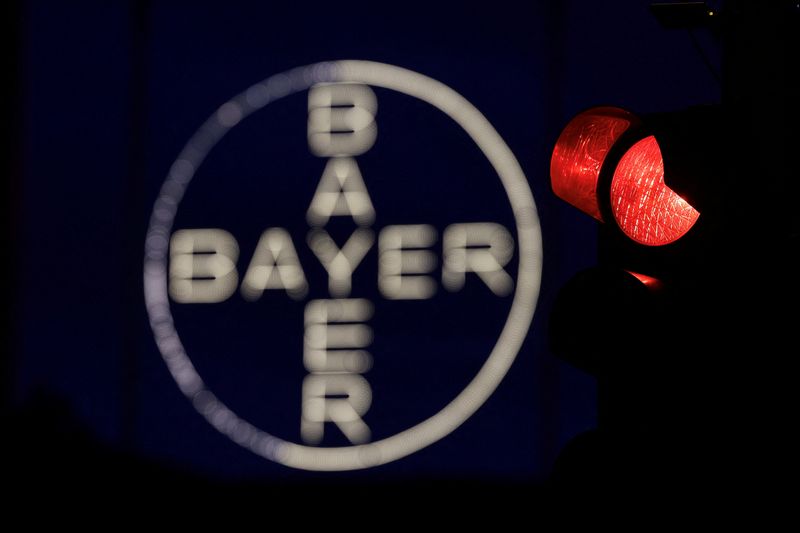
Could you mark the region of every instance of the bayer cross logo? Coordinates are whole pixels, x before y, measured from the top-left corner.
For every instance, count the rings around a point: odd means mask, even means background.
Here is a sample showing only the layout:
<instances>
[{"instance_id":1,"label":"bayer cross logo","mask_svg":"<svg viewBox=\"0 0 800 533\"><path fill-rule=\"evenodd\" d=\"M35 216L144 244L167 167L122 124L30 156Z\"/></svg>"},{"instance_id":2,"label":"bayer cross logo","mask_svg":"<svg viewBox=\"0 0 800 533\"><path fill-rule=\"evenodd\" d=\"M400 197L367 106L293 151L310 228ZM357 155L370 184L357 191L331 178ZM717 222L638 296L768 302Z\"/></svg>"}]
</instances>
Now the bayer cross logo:
<instances>
[{"instance_id":1,"label":"bayer cross logo","mask_svg":"<svg viewBox=\"0 0 800 533\"><path fill-rule=\"evenodd\" d=\"M221 106L192 137L171 168L154 207L147 236L144 270L145 299L155 341L176 383L210 424L240 445L264 457L291 467L312 470L348 470L370 467L402 458L448 435L476 411L495 390L518 353L532 320L540 283L542 253L538 216L527 181L514 155L484 116L455 91L421 74L385 64L362 61L338 61L299 68L261 82ZM256 112L298 93L306 93L305 137L308 157L324 163L304 204L305 233L299 236L280 224L261 225L255 246L245 254L235 233L220 224L183 227L176 224L179 208L193 178L222 138ZM451 220L440 229L424 220L412 222L381 219L381 210L388 208L369 190L372 176L363 169L359 158L367 157L381 136L378 88L429 104L456 123L478 148L494 173L484 178L500 182L515 223L507 226L495 220ZM378 305L430 304L438 292L458 294L470 283L480 283L485 297L510 302L499 335L473 377L456 395L419 422L388 435L376 434L369 418L380 402L370 377L381 369L382 355L375 350L382 332L373 325L379 317ZM303 374L291 399L299 404L296 441L277 435L266 426L270 420L256 422L229 404L200 366L175 314L187 309L214 309L237 300L265 305L279 297L294 306L303 333L289 342L297 350L279 355L302 363ZM377 255L374 296L360 294L356 282L372 254ZM311 256L324 271L326 287L314 286L309 265L303 258ZM330 445L334 436L346 439L341 445ZM341 234L342 221L349 224L346 236ZM446 213L448 204L436 208Z\"/></svg>"}]
</instances>

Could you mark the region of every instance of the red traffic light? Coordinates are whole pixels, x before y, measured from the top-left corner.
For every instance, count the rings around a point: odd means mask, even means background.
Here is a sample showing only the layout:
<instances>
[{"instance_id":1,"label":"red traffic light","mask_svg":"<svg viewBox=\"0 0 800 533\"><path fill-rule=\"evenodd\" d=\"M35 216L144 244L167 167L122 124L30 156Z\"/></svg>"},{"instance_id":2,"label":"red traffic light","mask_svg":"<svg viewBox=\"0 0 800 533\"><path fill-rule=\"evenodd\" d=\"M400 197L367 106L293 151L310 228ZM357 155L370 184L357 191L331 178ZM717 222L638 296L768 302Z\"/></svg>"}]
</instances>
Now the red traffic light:
<instances>
[{"instance_id":1,"label":"red traffic light","mask_svg":"<svg viewBox=\"0 0 800 533\"><path fill-rule=\"evenodd\" d=\"M616 167L611 184L611 205L614 218L621 230L631 239L641 244L652 246L664 245L676 241L688 232L699 217L699 212L664 183L664 163L659 145L655 137L651 135L640 140L624 153Z\"/></svg>"},{"instance_id":2,"label":"red traffic light","mask_svg":"<svg viewBox=\"0 0 800 533\"><path fill-rule=\"evenodd\" d=\"M657 246L669 244L683 237L697 221L700 212L666 185L664 178L664 161L656 136L647 134L636 116L622 109L613 107L597 107L580 113L569 122L558 138L551 159L551 182L554 193L575 207L601 221L609 222L611 218L625 235L639 244Z\"/></svg>"}]
</instances>

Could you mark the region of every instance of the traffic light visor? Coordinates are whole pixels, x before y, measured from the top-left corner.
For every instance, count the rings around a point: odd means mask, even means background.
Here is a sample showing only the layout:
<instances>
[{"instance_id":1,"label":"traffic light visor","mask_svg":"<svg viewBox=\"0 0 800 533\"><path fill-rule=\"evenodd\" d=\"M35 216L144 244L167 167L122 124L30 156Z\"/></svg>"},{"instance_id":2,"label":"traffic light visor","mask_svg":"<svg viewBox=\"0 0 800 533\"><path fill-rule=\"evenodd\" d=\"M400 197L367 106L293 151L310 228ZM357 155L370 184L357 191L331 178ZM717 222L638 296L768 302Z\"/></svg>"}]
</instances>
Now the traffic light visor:
<instances>
[{"instance_id":1,"label":"traffic light visor","mask_svg":"<svg viewBox=\"0 0 800 533\"><path fill-rule=\"evenodd\" d=\"M631 113L617 107L596 107L585 111L574 117L561 132L552 154L550 169L552 187L555 194L575 207L601 221L603 217L599 206L597 189L598 181L602 167L610 149L625 131L629 129L636 119Z\"/></svg>"}]
</instances>

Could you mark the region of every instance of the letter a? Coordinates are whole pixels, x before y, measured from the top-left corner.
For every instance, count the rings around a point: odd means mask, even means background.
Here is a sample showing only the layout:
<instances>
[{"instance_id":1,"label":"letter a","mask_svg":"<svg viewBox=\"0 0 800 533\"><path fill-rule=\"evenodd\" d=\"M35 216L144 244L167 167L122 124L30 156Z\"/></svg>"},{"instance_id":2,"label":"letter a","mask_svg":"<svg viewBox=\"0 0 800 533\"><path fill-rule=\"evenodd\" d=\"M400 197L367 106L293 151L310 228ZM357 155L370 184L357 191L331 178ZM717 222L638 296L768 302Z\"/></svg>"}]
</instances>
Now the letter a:
<instances>
[{"instance_id":1,"label":"letter a","mask_svg":"<svg viewBox=\"0 0 800 533\"><path fill-rule=\"evenodd\" d=\"M359 226L368 226L374 221L375 211L355 159L348 157L337 157L329 159L321 178L307 213L307 219L310 225L320 227L325 225L331 216L351 216Z\"/></svg>"},{"instance_id":2,"label":"letter a","mask_svg":"<svg viewBox=\"0 0 800 533\"><path fill-rule=\"evenodd\" d=\"M302 299L306 295L308 286L289 233L284 228L271 228L264 231L257 245L252 259L242 282L241 293L247 300L254 301L260 297L265 289L284 289L290 297L296 300Z\"/></svg>"}]
</instances>

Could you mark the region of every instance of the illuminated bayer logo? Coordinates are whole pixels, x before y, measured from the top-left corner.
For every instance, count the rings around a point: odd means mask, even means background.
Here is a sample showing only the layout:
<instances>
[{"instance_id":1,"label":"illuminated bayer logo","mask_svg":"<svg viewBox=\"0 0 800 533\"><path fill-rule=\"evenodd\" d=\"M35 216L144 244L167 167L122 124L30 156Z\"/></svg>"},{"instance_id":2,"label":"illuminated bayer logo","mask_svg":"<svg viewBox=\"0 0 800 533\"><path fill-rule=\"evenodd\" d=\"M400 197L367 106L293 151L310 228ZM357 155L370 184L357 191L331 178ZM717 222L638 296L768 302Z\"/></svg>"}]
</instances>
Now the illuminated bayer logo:
<instances>
[{"instance_id":1,"label":"illuminated bayer logo","mask_svg":"<svg viewBox=\"0 0 800 533\"><path fill-rule=\"evenodd\" d=\"M485 117L459 94L435 80L398 67L366 61L341 61L311 65L269 78L220 106L192 137L171 168L154 207L147 236L144 275L146 304L157 345L177 385L209 423L240 445L276 463L308 470L351 470L383 464L410 454L450 434L483 404L505 377L527 334L538 297L542 256L539 223L532 194L517 159Z\"/></svg>"}]
</instances>

